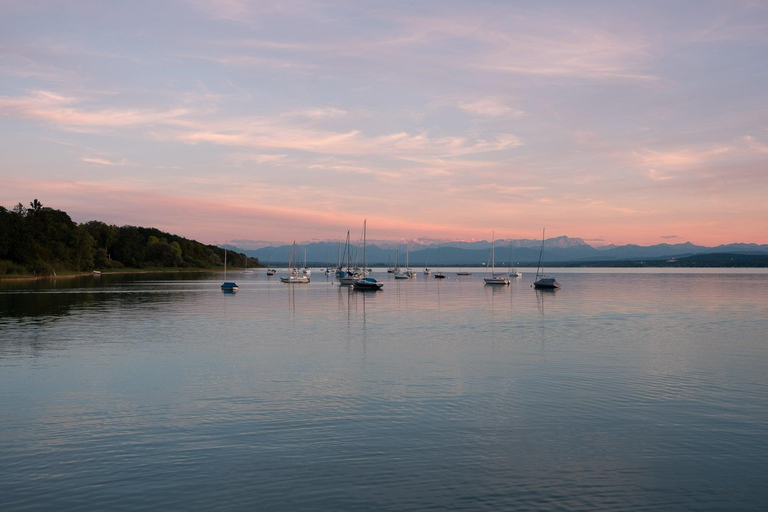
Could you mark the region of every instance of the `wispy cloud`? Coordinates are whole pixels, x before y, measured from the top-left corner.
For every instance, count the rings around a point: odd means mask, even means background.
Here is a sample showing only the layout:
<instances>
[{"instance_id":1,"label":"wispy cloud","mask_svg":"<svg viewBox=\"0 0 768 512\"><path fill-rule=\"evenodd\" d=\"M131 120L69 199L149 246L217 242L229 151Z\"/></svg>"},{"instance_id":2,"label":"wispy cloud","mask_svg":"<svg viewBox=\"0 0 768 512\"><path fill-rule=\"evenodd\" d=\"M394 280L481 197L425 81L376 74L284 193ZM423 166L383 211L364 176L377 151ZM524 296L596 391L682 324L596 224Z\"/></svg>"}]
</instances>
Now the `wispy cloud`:
<instances>
[{"instance_id":1,"label":"wispy cloud","mask_svg":"<svg viewBox=\"0 0 768 512\"><path fill-rule=\"evenodd\" d=\"M111 161L107 159L99 157L84 157L80 159L84 162L90 163L107 166L123 166L128 165L132 162L126 159L123 159L119 161Z\"/></svg>"},{"instance_id":2,"label":"wispy cloud","mask_svg":"<svg viewBox=\"0 0 768 512\"><path fill-rule=\"evenodd\" d=\"M405 158L410 155L454 157L479 153L509 150L522 145L520 138L511 134L499 134L490 140L465 136L430 137L427 133L417 133L400 132L368 137L359 129L340 132L308 127L299 124L287 123L279 116L275 118L259 118L233 119L212 124L184 123L183 128L173 137L180 141L194 144L205 143L228 146L258 148L264 150L283 150L288 149L313 153L343 155L386 155L397 158Z\"/></svg>"},{"instance_id":3,"label":"wispy cloud","mask_svg":"<svg viewBox=\"0 0 768 512\"><path fill-rule=\"evenodd\" d=\"M265 164L280 165L289 156L285 154L258 154L238 153L234 153L227 156L227 160L237 165L242 165L246 163Z\"/></svg>"},{"instance_id":4,"label":"wispy cloud","mask_svg":"<svg viewBox=\"0 0 768 512\"><path fill-rule=\"evenodd\" d=\"M45 91L34 91L31 95L19 97L0 97L0 115L46 122L65 127L77 128L100 127L119 127L154 123L160 121L167 121L188 114L188 109L175 109L163 111L148 109L102 108L87 108L79 104L84 101L80 98L64 96L56 93Z\"/></svg>"},{"instance_id":5,"label":"wispy cloud","mask_svg":"<svg viewBox=\"0 0 768 512\"><path fill-rule=\"evenodd\" d=\"M467 112L483 116L498 117L521 117L522 111L510 107L503 98L495 97L485 97L465 100L458 103L459 108Z\"/></svg>"}]
</instances>

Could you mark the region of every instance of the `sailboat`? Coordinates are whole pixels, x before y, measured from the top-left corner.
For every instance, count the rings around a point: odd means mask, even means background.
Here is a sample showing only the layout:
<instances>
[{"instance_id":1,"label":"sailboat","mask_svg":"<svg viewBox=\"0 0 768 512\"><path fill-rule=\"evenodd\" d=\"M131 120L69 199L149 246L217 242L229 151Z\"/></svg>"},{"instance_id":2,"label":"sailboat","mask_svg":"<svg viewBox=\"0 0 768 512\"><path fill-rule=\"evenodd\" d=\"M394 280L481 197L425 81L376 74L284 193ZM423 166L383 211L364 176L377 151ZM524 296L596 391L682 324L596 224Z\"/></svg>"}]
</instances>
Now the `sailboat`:
<instances>
[{"instance_id":1,"label":"sailboat","mask_svg":"<svg viewBox=\"0 0 768 512\"><path fill-rule=\"evenodd\" d=\"M504 275L496 275L495 272L495 231L493 234L492 242L491 261L492 267L491 278L484 278L485 284L496 285L509 285L510 283L509 277Z\"/></svg>"},{"instance_id":2,"label":"sailboat","mask_svg":"<svg viewBox=\"0 0 768 512\"><path fill-rule=\"evenodd\" d=\"M390 266L390 260L391 256L390 251L388 251L387 272L387 273L394 274L395 272L395 268Z\"/></svg>"},{"instance_id":3,"label":"sailboat","mask_svg":"<svg viewBox=\"0 0 768 512\"><path fill-rule=\"evenodd\" d=\"M266 276L271 276L275 275L276 271L277 270L270 267L271 255L268 255L268 266L267 264L268 269L266 274L268 275Z\"/></svg>"},{"instance_id":4,"label":"sailboat","mask_svg":"<svg viewBox=\"0 0 768 512\"><path fill-rule=\"evenodd\" d=\"M359 275L351 269L351 260L350 233L348 230L345 245L345 252L347 259L347 269L345 272L341 263L341 261L336 271L337 279L341 285L348 286L354 284L361 276Z\"/></svg>"},{"instance_id":5,"label":"sailboat","mask_svg":"<svg viewBox=\"0 0 768 512\"><path fill-rule=\"evenodd\" d=\"M406 246L406 268L405 273L408 277L409 278L415 278L416 276L416 272L409 267L409 248L407 243Z\"/></svg>"},{"instance_id":6,"label":"sailboat","mask_svg":"<svg viewBox=\"0 0 768 512\"><path fill-rule=\"evenodd\" d=\"M281 276L280 278L281 282L291 284L309 283L310 279L307 275L298 275L298 271L294 268L295 262L295 256L296 244L294 240L290 259L289 266L292 270L291 275L287 276Z\"/></svg>"},{"instance_id":7,"label":"sailboat","mask_svg":"<svg viewBox=\"0 0 768 512\"><path fill-rule=\"evenodd\" d=\"M383 287L384 283L370 277L364 277L352 283L355 290L370 290L374 291L379 290ZM363 243L363 268L367 269L366 240L367 220L364 220Z\"/></svg>"},{"instance_id":8,"label":"sailboat","mask_svg":"<svg viewBox=\"0 0 768 512\"><path fill-rule=\"evenodd\" d=\"M543 274L542 260L545 237L545 229L543 229L542 240L542 246L541 246L539 262L537 267L537 271L533 287L539 289L553 289L560 288L560 286L557 282L554 277L548 276Z\"/></svg>"},{"instance_id":9,"label":"sailboat","mask_svg":"<svg viewBox=\"0 0 768 512\"><path fill-rule=\"evenodd\" d=\"M398 263L399 252L399 248L397 248L396 251L395 261L394 274L394 278L397 279L408 279L409 277L406 271L403 271L403 270L399 268Z\"/></svg>"},{"instance_id":10,"label":"sailboat","mask_svg":"<svg viewBox=\"0 0 768 512\"><path fill-rule=\"evenodd\" d=\"M252 270L247 269L248 257L246 254L245 262L245 266L243 270L242 271L243 274L252 274L255 272Z\"/></svg>"},{"instance_id":11,"label":"sailboat","mask_svg":"<svg viewBox=\"0 0 768 512\"><path fill-rule=\"evenodd\" d=\"M444 279L445 275L440 271L440 245L438 245L437 260L437 265L438 271L434 274L434 278L439 279Z\"/></svg>"},{"instance_id":12,"label":"sailboat","mask_svg":"<svg viewBox=\"0 0 768 512\"><path fill-rule=\"evenodd\" d=\"M305 248L304 251L304 267L302 271L303 274L305 275L309 275L311 274L311 270L307 267L307 252Z\"/></svg>"},{"instance_id":13,"label":"sailboat","mask_svg":"<svg viewBox=\"0 0 768 512\"><path fill-rule=\"evenodd\" d=\"M431 273L431 269L427 267L427 260L426 249L425 251L425 262L424 266L425 266L423 273L425 275L430 275Z\"/></svg>"},{"instance_id":14,"label":"sailboat","mask_svg":"<svg viewBox=\"0 0 768 512\"><path fill-rule=\"evenodd\" d=\"M412 270L409 266L409 251L408 244L406 244L406 248L405 269L401 271L397 271L400 270L396 268L395 279L408 279L412 278L416 276L416 272Z\"/></svg>"},{"instance_id":15,"label":"sailboat","mask_svg":"<svg viewBox=\"0 0 768 512\"><path fill-rule=\"evenodd\" d=\"M470 271L462 270L455 273L458 276L467 276L471 275ZM459 262L459 267L463 267L463 258L460 257Z\"/></svg>"},{"instance_id":16,"label":"sailboat","mask_svg":"<svg viewBox=\"0 0 768 512\"><path fill-rule=\"evenodd\" d=\"M226 243L225 241L224 254L224 278L225 282L221 286L222 292L229 293L235 293L239 288L237 284L233 282L227 282L227 252Z\"/></svg>"},{"instance_id":17,"label":"sailboat","mask_svg":"<svg viewBox=\"0 0 768 512\"><path fill-rule=\"evenodd\" d=\"M511 243L510 248L510 267L509 274L508 272L509 277L521 277L522 273L513 268L513 256L512 258L513 250L513 246Z\"/></svg>"}]
</instances>

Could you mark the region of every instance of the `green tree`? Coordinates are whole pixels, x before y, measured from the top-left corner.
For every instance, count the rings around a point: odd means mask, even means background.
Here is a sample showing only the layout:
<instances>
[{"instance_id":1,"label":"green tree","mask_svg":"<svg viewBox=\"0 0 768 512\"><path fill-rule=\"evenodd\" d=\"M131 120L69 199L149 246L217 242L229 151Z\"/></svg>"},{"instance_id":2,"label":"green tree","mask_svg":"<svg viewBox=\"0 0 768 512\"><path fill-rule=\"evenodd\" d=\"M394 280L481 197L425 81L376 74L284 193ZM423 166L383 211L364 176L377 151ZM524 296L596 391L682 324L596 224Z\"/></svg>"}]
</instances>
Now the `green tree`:
<instances>
[{"instance_id":1,"label":"green tree","mask_svg":"<svg viewBox=\"0 0 768 512\"><path fill-rule=\"evenodd\" d=\"M75 270L91 270L94 266L94 253L95 241L87 229L84 225L79 225L75 233L75 244L73 256L73 262Z\"/></svg>"}]
</instances>

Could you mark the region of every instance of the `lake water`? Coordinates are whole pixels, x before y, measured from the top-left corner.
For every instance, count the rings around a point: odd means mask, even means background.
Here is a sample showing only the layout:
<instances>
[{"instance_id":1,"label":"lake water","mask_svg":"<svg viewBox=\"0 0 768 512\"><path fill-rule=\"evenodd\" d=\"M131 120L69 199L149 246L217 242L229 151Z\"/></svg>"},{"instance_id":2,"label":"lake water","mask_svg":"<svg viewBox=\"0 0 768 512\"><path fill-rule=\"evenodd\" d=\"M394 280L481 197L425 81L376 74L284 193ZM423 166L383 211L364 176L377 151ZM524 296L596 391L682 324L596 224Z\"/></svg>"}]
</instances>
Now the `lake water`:
<instances>
[{"instance_id":1,"label":"lake water","mask_svg":"<svg viewBox=\"0 0 768 512\"><path fill-rule=\"evenodd\" d=\"M583 269L552 270L564 288L554 292L534 291L531 272L503 287L483 286L481 273L459 278L444 268L449 277L443 281L420 275L413 281L396 281L384 272L375 275L386 282L383 291L370 293L341 288L317 272L309 285L285 285L261 272L233 275L241 290L235 295L220 293L221 274L130 275L0 283L0 510L263 510L267 511L450 510L768 510L768 272L755 270L628 271Z\"/></svg>"}]
</instances>

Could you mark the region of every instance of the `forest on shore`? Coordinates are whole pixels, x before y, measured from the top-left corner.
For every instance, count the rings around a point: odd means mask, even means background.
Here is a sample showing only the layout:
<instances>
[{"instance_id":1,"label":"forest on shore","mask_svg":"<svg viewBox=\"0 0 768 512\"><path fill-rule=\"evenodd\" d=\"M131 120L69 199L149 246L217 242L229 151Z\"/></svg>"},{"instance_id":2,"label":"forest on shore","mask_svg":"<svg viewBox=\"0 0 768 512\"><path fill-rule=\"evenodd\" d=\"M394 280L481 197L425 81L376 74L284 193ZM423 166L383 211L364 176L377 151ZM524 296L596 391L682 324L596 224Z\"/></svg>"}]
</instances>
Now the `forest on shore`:
<instances>
[{"instance_id":1,"label":"forest on shore","mask_svg":"<svg viewBox=\"0 0 768 512\"><path fill-rule=\"evenodd\" d=\"M88 272L94 270L148 269L212 269L223 266L225 249L212 245L207 245L153 228L109 225L95 220L80 224L74 222L66 212L44 206L36 198L26 208L21 202L9 210L0 205L0 277L32 275L41 276L72 272ZM227 264L233 267L259 267L259 260L227 249Z\"/></svg>"}]
</instances>

